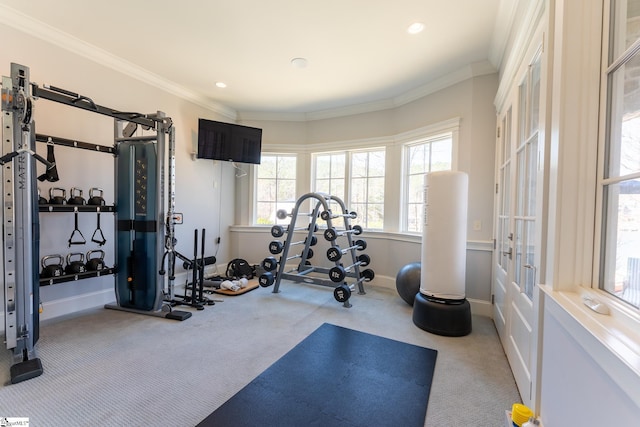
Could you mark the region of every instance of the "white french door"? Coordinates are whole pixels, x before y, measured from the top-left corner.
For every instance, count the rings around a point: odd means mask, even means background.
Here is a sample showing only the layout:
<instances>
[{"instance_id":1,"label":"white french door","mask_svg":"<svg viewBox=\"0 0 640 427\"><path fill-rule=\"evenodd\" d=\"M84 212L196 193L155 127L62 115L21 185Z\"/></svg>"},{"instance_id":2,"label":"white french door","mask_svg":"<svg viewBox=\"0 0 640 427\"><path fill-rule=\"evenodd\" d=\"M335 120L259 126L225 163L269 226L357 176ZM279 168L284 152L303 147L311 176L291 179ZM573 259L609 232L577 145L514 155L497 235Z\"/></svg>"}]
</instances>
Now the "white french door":
<instances>
[{"instance_id":1,"label":"white french door","mask_svg":"<svg viewBox=\"0 0 640 427\"><path fill-rule=\"evenodd\" d=\"M524 404L531 406L534 402L532 383L537 347L534 343L537 335L537 317L534 307L534 289L539 282L541 237L540 228L540 200L542 196L538 183L541 174L540 137L541 52L539 49L530 59L529 65L521 72L518 86L513 88L502 112L498 117L498 134L496 156L496 177L495 238L493 286L494 305L493 309L494 321Z\"/></svg>"}]
</instances>

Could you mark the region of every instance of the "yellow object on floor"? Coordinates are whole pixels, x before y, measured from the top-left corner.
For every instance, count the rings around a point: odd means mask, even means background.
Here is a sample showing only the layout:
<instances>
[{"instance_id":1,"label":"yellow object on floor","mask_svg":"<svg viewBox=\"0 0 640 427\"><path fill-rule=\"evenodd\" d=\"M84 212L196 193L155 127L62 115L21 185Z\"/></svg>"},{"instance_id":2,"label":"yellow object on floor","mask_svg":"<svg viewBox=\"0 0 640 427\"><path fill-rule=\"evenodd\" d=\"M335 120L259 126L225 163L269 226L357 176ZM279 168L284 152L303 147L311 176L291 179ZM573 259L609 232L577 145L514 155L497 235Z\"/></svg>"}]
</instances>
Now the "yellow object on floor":
<instances>
[{"instance_id":1,"label":"yellow object on floor","mask_svg":"<svg viewBox=\"0 0 640 427\"><path fill-rule=\"evenodd\" d=\"M534 415L532 410L525 405L517 403L512 405L512 419L513 423L520 427Z\"/></svg>"}]
</instances>

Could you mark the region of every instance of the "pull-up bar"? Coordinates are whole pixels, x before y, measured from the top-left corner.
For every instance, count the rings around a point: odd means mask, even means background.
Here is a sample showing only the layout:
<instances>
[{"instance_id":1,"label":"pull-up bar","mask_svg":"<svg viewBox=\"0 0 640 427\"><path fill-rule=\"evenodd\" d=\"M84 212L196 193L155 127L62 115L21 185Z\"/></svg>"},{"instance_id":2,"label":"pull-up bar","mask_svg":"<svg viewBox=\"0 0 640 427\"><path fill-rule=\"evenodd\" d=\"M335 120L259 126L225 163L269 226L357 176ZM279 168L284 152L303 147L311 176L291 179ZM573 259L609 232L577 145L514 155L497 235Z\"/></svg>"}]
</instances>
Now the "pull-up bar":
<instances>
[{"instance_id":1,"label":"pull-up bar","mask_svg":"<svg viewBox=\"0 0 640 427\"><path fill-rule=\"evenodd\" d=\"M122 112L95 104L90 98L70 91L52 86L46 86L42 88L32 82L32 93L34 97L45 99L108 116L122 120L139 124L150 129L155 129L157 121L162 121L162 119L139 113L131 112Z\"/></svg>"}]
</instances>

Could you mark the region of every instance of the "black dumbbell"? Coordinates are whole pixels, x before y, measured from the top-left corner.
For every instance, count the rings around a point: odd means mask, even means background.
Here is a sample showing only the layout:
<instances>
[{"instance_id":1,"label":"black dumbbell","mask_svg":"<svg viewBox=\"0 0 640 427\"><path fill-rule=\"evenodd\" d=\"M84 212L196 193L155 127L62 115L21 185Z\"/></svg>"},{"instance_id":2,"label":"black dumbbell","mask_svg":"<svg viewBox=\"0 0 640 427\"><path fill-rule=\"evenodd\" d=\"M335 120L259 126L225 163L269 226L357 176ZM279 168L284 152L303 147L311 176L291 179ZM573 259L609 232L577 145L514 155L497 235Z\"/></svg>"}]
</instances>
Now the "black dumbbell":
<instances>
[{"instance_id":1,"label":"black dumbbell","mask_svg":"<svg viewBox=\"0 0 640 427\"><path fill-rule=\"evenodd\" d=\"M365 250L367 246L366 241L362 240L355 240L354 245L348 248L342 249L337 245L332 247L327 250L327 257L331 262L339 261L343 255L347 253L351 250L356 249L360 251Z\"/></svg>"},{"instance_id":2,"label":"black dumbbell","mask_svg":"<svg viewBox=\"0 0 640 427\"><path fill-rule=\"evenodd\" d=\"M106 253L102 250L89 250L86 255L86 262L85 266L88 271L99 271L105 268L104 257ZM94 253L99 253L99 256L91 258Z\"/></svg>"},{"instance_id":3,"label":"black dumbbell","mask_svg":"<svg viewBox=\"0 0 640 427\"><path fill-rule=\"evenodd\" d=\"M50 278L62 276L64 273L63 263L64 259L61 255L48 255L43 257L41 261L42 271L39 275L43 278ZM58 261L56 264L49 261L53 259L57 259Z\"/></svg>"},{"instance_id":4,"label":"black dumbbell","mask_svg":"<svg viewBox=\"0 0 640 427\"><path fill-rule=\"evenodd\" d=\"M355 225L350 229L344 230L340 230L340 231L335 228L331 227L326 229L323 234L327 241L334 241L337 237L346 235L352 233L355 235L359 235L363 232L363 228L359 225Z\"/></svg>"},{"instance_id":5,"label":"black dumbbell","mask_svg":"<svg viewBox=\"0 0 640 427\"><path fill-rule=\"evenodd\" d=\"M342 282L346 277L348 272L352 270L357 266L364 265L362 261L358 260L357 262L351 265L346 267L340 266L335 266L329 270L329 275L330 279L334 282ZM372 269L367 269L360 273L361 278L357 281L359 282L364 280L369 281L374 278L374 273ZM371 260L367 259L367 266L370 261Z\"/></svg>"},{"instance_id":6,"label":"black dumbbell","mask_svg":"<svg viewBox=\"0 0 640 427\"><path fill-rule=\"evenodd\" d=\"M282 237L285 233L289 231L289 226L285 227L281 225L274 225L271 229L271 233L273 237L277 238ZM312 227L310 223L308 227L296 228L294 228L293 231L301 231L308 230ZM314 232L318 232L318 225L314 223Z\"/></svg>"},{"instance_id":7,"label":"black dumbbell","mask_svg":"<svg viewBox=\"0 0 640 427\"><path fill-rule=\"evenodd\" d=\"M272 271L276 269L277 267L278 262L275 257L268 257L263 260L261 264L263 268L267 271Z\"/></svg>"},{"instance_id":8,"label":"black dumbbell","mask_svg":"<svg viewBox=\"0 0 640 427\"><path fill-rule=\"evenodd\" d=\"M331 219L341 217L349 218L353 219L357 218L357 213L354 211L348 213L338 214L333 214L331 210L327 210L320 213L321 220L322 219L326 221L331 218Z\"/></svg>"},{"instance_id":9,"label":"black dumbbell","mask_svg":"<svg viewBox=\"0 0 640 427\"><path fill-rule=\"evenodd\" d=\"M274 254L278 254L282 252L284 248L284 243L280 241L272 241L269 245L269 249L270 253ZM317 243L317 237L312 235L308 245L315 246ZM307 239L304 240L290 243L290 246L293 246L307 243Z\"/></svg>"},{"instance_id":10,"label":"black dumbbell","mask_svg":"<svg viewBox=\"0 0 640 427\"><path fill-rule=\"evenodd\" d=\"M342 284L335 287L333 293L336 300L336 301L344 303L345 302L350 298L351 294L351 288L346 284Z\"/></svg>"},{"instance_id":11,"label":"black dumbbell","mask_svg":"<svg viewBox=\"0 0 640 427\"><path fill-rule=\"evenodd\" d=\"M259 276L258 282L261 287L268 287L272 285L275 281L275 277L273 273L269 272L265 272Z\"/></svg>"},{"instance_id":12,"label":"black dumbbell","mask_svg":"<svg viewBox=\"0 0 640 427\"><path fill-rule=\"evenodd\" d=\"M87 270L84 261L84 253L69 253L66 258L67 264L65 268L65 274L74 274L83 273ZM78 257L79 259L72 261L70 260L74 257Z\"/></svg>"}]
</instances>

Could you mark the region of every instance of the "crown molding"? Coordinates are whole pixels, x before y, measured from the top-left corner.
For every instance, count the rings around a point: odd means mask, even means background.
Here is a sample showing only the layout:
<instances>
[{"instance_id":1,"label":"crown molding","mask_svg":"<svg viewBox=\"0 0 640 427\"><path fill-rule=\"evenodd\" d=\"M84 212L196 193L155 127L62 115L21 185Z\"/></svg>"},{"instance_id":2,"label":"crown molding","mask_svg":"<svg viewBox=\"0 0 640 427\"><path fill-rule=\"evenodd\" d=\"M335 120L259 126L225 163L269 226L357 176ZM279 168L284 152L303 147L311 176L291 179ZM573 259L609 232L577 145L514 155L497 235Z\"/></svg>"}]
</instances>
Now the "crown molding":
<instances>
[{"instance_id":1,"label":"crown molding","mask_svg":"<svg viewBox=\"0 0 640 427\"><path fill-rule=\"evenodd\" d=\"M0 5L0 21L10 27L74 53L89 60L155 87L163 91L184 99L204 108L219 114L231 120L236 120L237 112L230 108L214 102L207 98L184 87L95 46L81 40L71 35L4 5Z\"/></svg>"},{"instance_id":2,"label":"crown molding","mask_svg":"<svg viewBox=\"0 0 640 427\"><path fill-rule=\"evenodd\" d=\"M531 42L537 29L541 22L545 12L545 0L537 0L524 2L519 0L513 15L513 22L519 24L512 27L512 29L517 29L517 33L510 34L509 37L514 39L512 45L506 58L503 59L500 82L494 104L499 113L502 109L505 101L509 92L513 86L516 76L523 62L528 51L527 47Z\"/></svg>"},{"instance_id":3,"label":"crown molding","mask_svg":"<svg viewBox=\"0 0 640 427\"><path fill-rule=\"evenodd\" d=\"M515 19L517 8L517 1L509 0L500 0L497 17L489 53L489 60L499 71L502 65L507 48L510 34L512 33L516 18Z\"/></svg>"},{"instance_id":4,"label":"crown molding","mask_svg":"<svg viewBox=\"0 0 640 427\"><path fill-rule=\"evenodd\" d=\"M184 99L233 121L242 120L284 121L301 122L313 121L386 110L399 107L471 78L496 73L496 68L488 61L473 63L445 75L417 88L395 97L376 101L329 109L303 113L282 113L251 111L238 111L210 99L108 52L7 6L0 4L0 21L13 28L74 53L80 56L155 87L163 91Z\"/></svg>"},{"instance_id":5,"label":"crown molding","mask_svg":"<svg viewBox=\"0 0 640 427\"><path fill-rule=\"evenodd\" d=\"M372 102L331 109L305 113L283 113L239 111L238 116L245 120L286 121L313 121L347 116L391 109L399 107L469 79L496 73L496 69L488 60L470 64L446 75L396 97Z\"/></svg>"}]
</instances>

